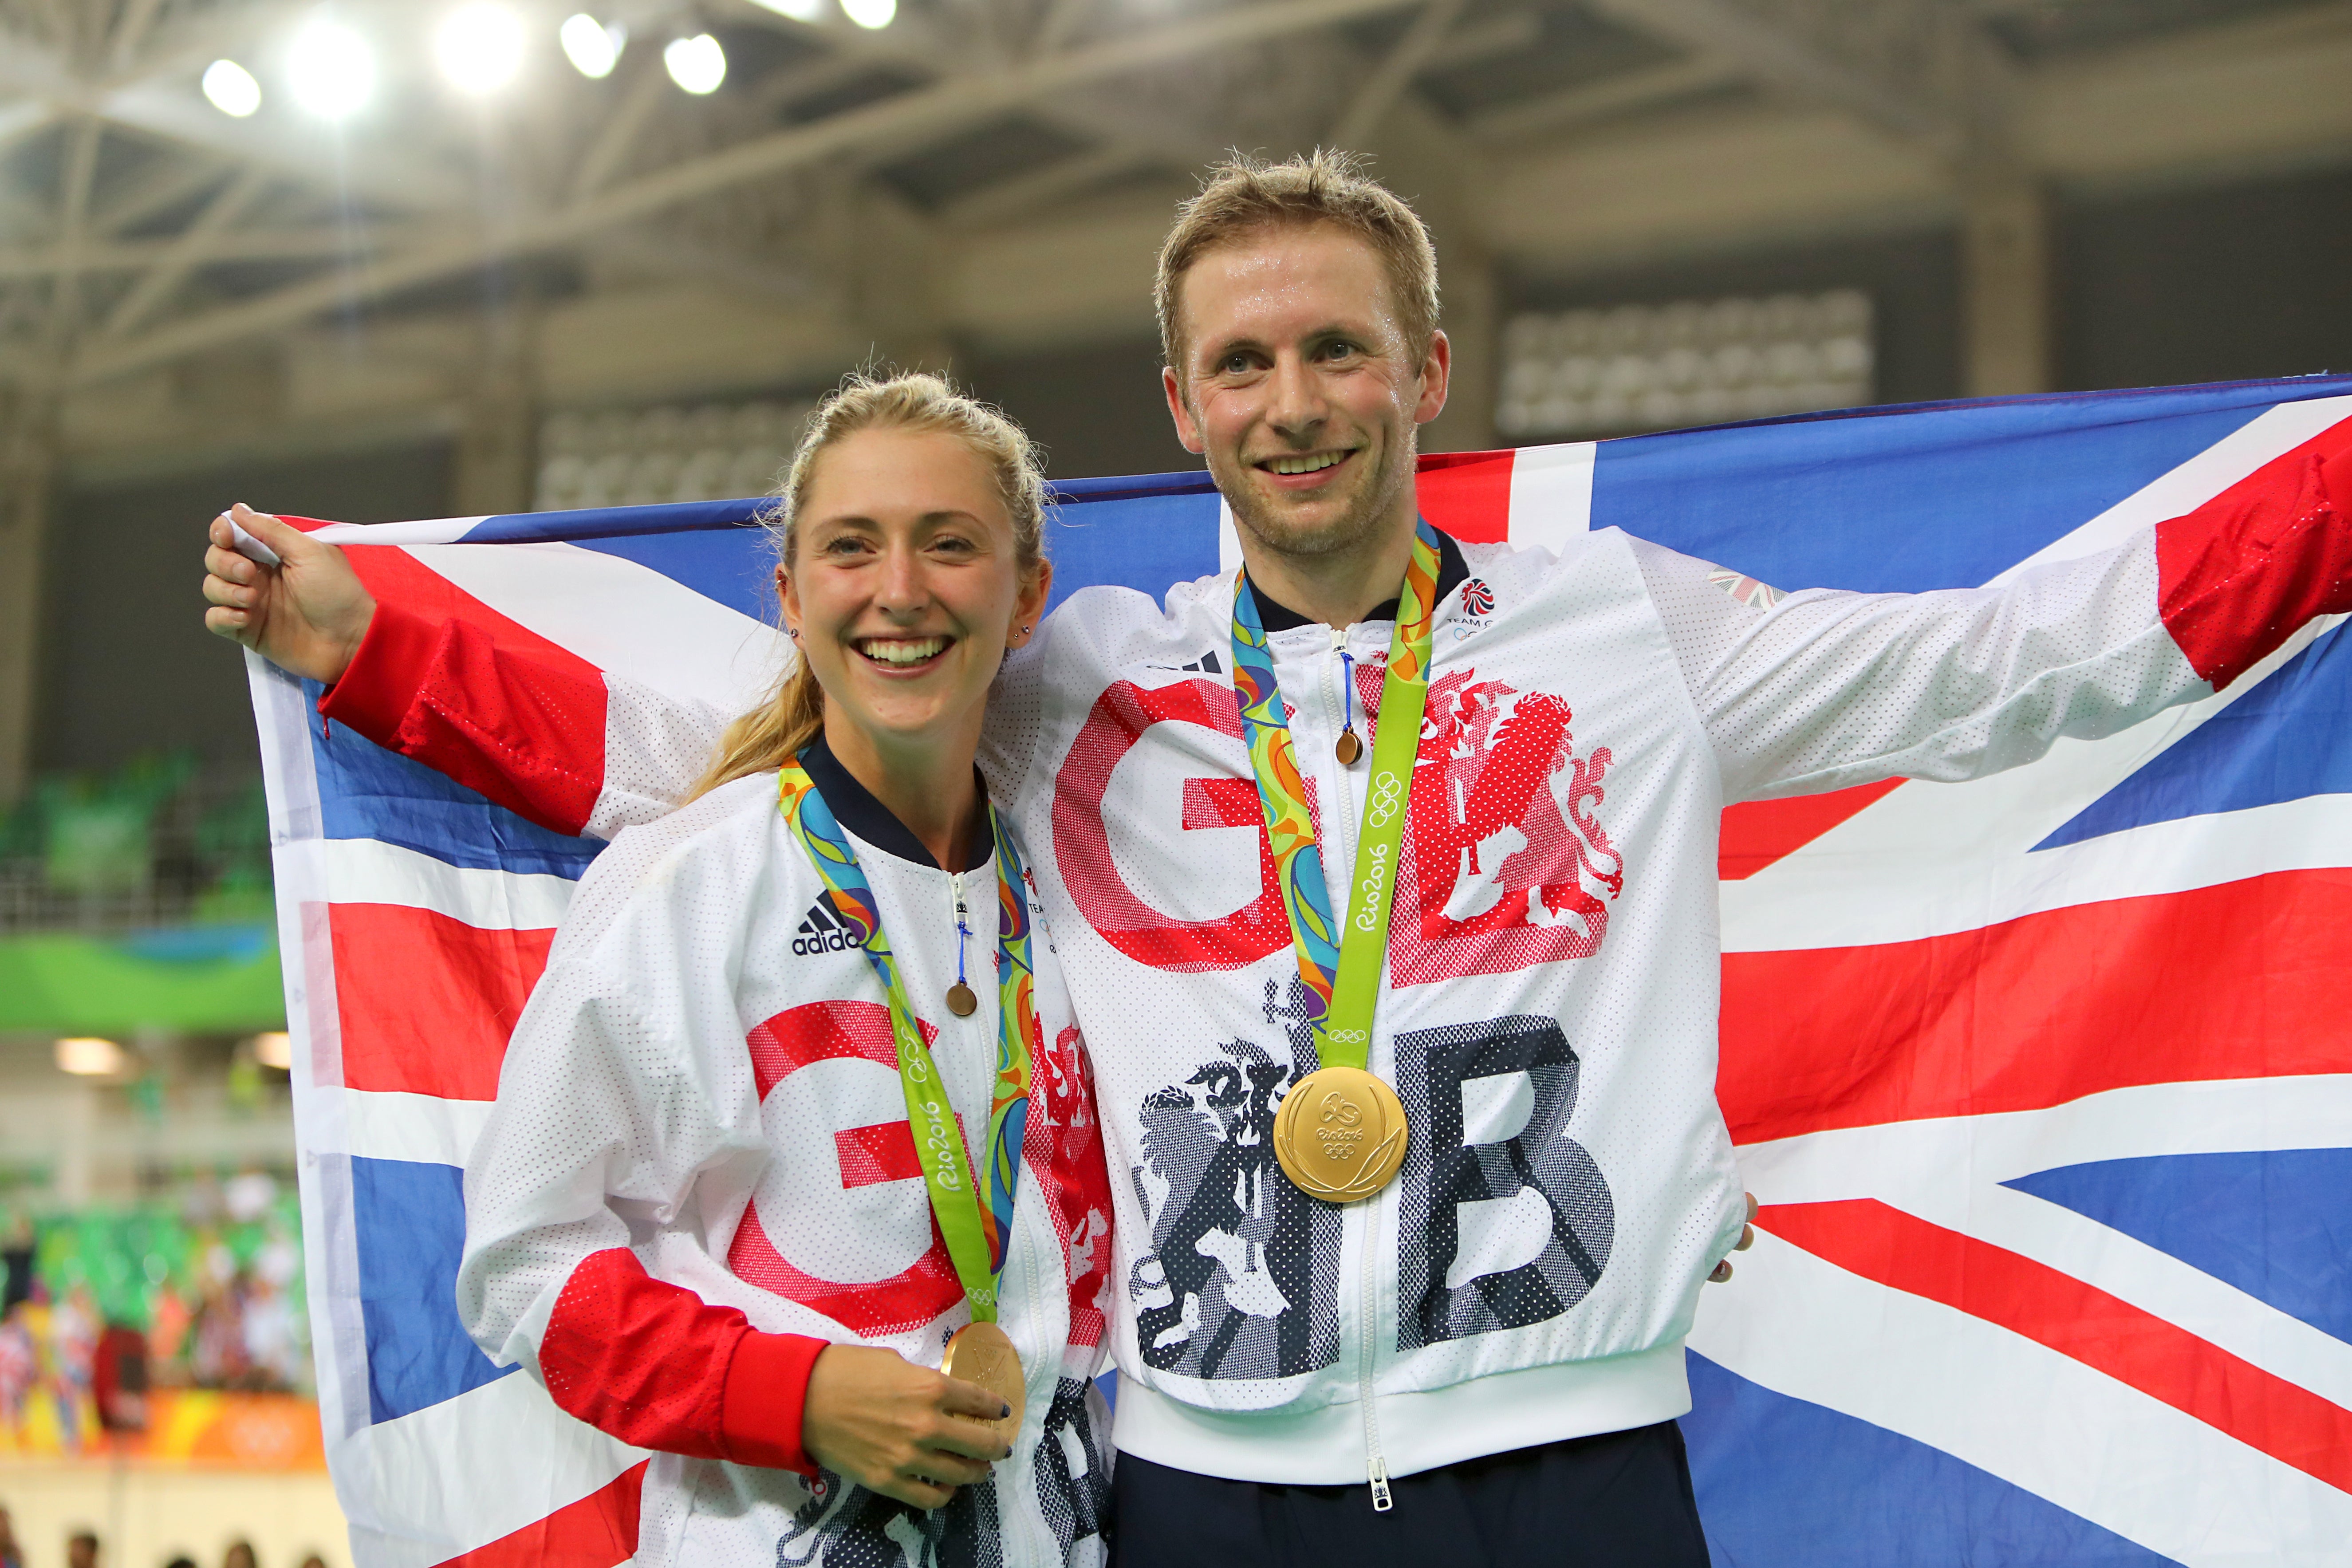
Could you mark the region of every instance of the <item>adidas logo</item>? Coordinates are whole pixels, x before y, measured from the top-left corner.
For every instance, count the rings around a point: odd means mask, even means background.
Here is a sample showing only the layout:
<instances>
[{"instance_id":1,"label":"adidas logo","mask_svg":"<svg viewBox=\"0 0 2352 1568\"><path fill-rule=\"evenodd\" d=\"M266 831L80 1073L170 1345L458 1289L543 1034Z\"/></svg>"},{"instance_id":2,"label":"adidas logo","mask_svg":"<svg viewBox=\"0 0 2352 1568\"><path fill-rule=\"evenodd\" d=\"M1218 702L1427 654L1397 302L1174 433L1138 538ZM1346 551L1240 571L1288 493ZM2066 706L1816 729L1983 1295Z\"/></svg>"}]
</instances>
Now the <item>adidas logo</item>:
<instances>
[{"instance_id":1,"label":"adidas logo","mask_svg":"<svg viewBox=\"0 0 2352 1568\"><path fill-rule=\"evenodd\" d=\"M1223 671L1216 654L1213 649L1195 661L1175 666L1159 665L1147 665L1145 668L1222 675Z\"/></svg>"},{"instance_id":2,"label":"adidas logo","mask_svg":"<svg viewBox=\"0 0 2352 1568\"><path fill-rule=\"evenodd\" d=\"M828 895L824 895L813 904L800 925L792 946L795 955L814 956L826 952L862 949L865 938L837 914Z\"/></svg>"}]
</instances>

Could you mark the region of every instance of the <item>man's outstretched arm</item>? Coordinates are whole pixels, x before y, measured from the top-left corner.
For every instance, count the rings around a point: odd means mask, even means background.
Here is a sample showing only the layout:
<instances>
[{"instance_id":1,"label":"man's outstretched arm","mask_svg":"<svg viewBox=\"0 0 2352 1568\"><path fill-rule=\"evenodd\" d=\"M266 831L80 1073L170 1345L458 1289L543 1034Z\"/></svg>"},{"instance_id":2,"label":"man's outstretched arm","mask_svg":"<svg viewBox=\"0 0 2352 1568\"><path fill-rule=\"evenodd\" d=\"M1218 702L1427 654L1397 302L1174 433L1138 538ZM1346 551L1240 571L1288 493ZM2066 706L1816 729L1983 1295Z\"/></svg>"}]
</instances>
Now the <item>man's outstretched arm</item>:
<instances>
[{"instance_id":1,"label":"man's outstretched arm","mask_svg":"<svg viewBox=\"0 0 2352 1568\"><path fill-rule=\"evenodd\" d=\"M2352 421L2263 468L2199 508L2097 553L2026 570L1999 587L1910 595L1806 591L1766 607L1738 601L1710 583L1707 564L1637 541L1636 554L1723 769L1727 800L1819 793L1895 776L1962 781L2035 760L2061 737L2097 738L2226 687L2317 616L2352 611Z\"/></svg>"},{"instance_id":2,"label":"man's outstretched arm","mask_svg":"<svg viewBox=\"0 0 2352 1568\"><path fill-rule=\"evenodd\" d=\"M671 699L607 672L551 663L507 647L460 617L437 618L372 592L349 554L242 504L213 523L205 560L206 625L291 672L328 686L319 706L323 717L445 774L534 822L566 834L609 837L622 827L660 816L685 798L709 763L726 718L709 706ZM280 557L273 566L237 552L233 522Z\"/></svg>"}]
</instances>

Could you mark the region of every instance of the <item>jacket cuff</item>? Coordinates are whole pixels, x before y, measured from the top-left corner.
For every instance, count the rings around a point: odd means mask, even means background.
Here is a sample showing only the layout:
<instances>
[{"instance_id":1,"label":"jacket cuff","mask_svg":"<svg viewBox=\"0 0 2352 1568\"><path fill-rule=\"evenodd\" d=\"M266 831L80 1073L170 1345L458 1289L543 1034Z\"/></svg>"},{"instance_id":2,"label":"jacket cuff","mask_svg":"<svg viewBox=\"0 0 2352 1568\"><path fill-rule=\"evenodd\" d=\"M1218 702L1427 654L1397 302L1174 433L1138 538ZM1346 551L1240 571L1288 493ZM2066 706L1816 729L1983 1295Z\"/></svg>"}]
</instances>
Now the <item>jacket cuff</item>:
<instances>
[{"instance_id":1,"label":"jacket cuff","mask_svg":"<svg viewBox=\"0 0 2352 1568\"><path fill-rule=\"evenodd\" d=\"M803 1447L803 1425L807 1386L817 1356L829 1346L826 1341L798 1335L752 1331L741 1336L729 1366L722 1391L719 1416L721 1447L730 1463L792 1470L813 1478L818 1468Z\"/></svg>"},{"instance_id":2,"label":"jacket cuff","mask_svg":"<svg viewBox=\"0 0 2352 1568\"><path fill-rule=\"evenodd\" d=\"M412 612L379 599L370 625L341 679L323 693L317 709L325 719L343 724L381 747L398 750L397 736L402 722L420 697L441 639L441 626Z\"/></svg>"}]
</instances>

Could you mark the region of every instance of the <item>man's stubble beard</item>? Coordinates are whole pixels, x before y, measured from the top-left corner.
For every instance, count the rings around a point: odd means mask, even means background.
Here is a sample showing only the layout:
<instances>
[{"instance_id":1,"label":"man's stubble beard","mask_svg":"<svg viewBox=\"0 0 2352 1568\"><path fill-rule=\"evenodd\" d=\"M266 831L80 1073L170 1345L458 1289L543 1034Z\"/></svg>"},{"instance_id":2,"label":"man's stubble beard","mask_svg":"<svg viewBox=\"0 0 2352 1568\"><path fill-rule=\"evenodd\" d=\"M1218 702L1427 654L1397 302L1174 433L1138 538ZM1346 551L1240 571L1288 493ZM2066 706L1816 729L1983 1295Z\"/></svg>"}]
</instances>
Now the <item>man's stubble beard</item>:
<instances>
[{"instance_id":1,"label":"man's stubble beard","mask_svg":"<svg viewBox=\"0 0 2352 1568\"><path fill-rule=\"evenodd\" d=\"M1358 482L1362 489L1332 521L1311 527L1292 524L1274 508L1260 506L1261 498L1250 488L1246 467L1237 483L1213 459L1212 473L1243 534L1275 554L1305 560L1325 558L1362 549L1381 533L1400 493L1413 481L1416 465L1415 443L1410 438L1389 448L1388 459L1380 470L1369 470Z\"/></svg>"}]
</instances>

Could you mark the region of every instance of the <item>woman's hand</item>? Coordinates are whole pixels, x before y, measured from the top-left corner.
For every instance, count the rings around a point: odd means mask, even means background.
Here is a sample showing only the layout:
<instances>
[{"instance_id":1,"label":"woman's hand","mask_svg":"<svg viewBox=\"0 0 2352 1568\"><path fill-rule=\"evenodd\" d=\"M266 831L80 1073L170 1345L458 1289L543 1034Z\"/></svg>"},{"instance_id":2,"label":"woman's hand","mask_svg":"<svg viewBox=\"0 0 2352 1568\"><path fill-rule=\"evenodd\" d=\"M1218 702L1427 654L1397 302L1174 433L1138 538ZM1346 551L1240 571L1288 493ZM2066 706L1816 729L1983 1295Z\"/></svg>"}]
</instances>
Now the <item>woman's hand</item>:
<instances>
[{"instance_id":1,"label":"woman's hand","mask_svg":"<svg viewBox=\"0 0 2352 1568\"><path fill-rule=\"evenodd\" d=\"M816 1462L857 1485L927 1510L945 1504L958 1487L985 1479L992 1461L1010 1457L1011 1449L984 1422L1001 1418L1009 1409L998 1396L972 1384L919 1366L886 1349L835 1344L823 1351L814 1363L803 1404L803 1447Z\"/></svg>"},{"instance_id":2,"label":"woman's hand","mask_svg":"<svg viewBox=\"0 0 2352 1568\"><path fill-rule=\"evenodd\" d=\"M376 604L339 548L317 541L268 515L239 503L210 525L204 585L206 629L237 642L296 675L332 684L343 675L373 620ZM231 520L279 555L278 566L266 566L236 552Z\"/></svg>"}]
</instances>

